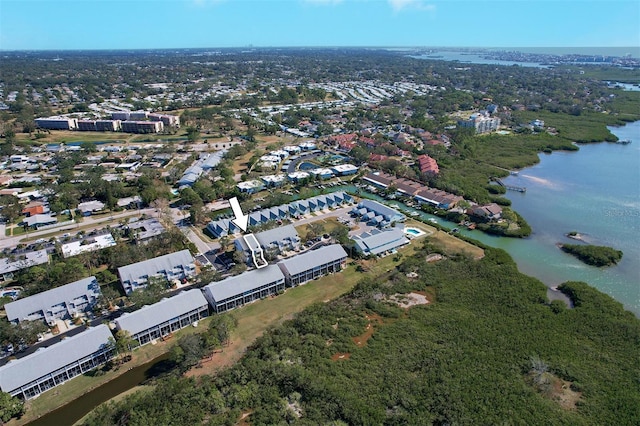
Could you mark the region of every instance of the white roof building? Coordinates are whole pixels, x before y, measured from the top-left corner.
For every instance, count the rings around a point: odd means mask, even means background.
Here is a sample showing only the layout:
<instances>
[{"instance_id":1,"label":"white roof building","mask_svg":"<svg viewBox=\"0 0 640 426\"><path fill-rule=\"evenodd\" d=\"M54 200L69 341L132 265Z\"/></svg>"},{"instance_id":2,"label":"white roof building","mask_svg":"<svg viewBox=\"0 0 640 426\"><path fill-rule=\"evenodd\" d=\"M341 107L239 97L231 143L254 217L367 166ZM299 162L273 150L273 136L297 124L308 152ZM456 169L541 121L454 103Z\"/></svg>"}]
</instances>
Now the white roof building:
<instances>
[{"instance_id":1,"label":"white roof building","mask_svg":"<svg viewBox=\"0 0 640 426\"><path fill-rule=\"evenodd\" d=\"M109 234L100 235L86 238L80 241L75 241L61 245L61 247L64 259L66 258L78 255L82 253L100 250L109 247L115 246L116 242L113 236L109 232Z\"/></svg>"}]
</instances>

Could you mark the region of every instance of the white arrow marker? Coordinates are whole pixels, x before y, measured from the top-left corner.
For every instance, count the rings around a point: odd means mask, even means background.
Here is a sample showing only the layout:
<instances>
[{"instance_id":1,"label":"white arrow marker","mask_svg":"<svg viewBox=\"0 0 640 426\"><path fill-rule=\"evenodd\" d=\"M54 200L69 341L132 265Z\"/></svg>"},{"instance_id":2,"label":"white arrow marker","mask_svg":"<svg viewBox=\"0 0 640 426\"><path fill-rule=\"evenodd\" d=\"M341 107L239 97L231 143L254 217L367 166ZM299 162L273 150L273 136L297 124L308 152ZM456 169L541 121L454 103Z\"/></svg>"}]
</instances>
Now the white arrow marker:
<instances>
[{"instance_id":1,"label":"white arrow marker","mask_svg":"<svg viewBox=\"0 0 640 426\"><path fill-rule=\"evenodd\" d=\"M237 226L244 232L246 232L248 221L248 215L243 214L240 204L236 197L234 197L228 200L231 206L235 219L232 219L232 222Z\"/></svg>"}]
</instances>

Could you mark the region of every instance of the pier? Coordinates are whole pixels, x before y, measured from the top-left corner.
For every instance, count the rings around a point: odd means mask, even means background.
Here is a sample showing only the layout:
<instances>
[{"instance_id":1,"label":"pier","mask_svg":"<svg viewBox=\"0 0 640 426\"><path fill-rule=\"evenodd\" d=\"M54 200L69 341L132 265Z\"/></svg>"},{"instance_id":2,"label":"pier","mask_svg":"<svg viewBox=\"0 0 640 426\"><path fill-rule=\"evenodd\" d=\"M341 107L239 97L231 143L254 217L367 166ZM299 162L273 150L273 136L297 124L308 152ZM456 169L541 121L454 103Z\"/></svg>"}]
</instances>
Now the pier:
<instances>
[{"instance_id":1,"label":"pier","mask_svg":"<svg viewBox=\"0 0 640 426\"><path fill-rule=\"evenodd\" d=\"M522 193L526 192L526 187L522 187L510 185L507 185L499 179L497 178L492 179L498 184L503 187L509 190Z\"/></svg>"}]
</instances>

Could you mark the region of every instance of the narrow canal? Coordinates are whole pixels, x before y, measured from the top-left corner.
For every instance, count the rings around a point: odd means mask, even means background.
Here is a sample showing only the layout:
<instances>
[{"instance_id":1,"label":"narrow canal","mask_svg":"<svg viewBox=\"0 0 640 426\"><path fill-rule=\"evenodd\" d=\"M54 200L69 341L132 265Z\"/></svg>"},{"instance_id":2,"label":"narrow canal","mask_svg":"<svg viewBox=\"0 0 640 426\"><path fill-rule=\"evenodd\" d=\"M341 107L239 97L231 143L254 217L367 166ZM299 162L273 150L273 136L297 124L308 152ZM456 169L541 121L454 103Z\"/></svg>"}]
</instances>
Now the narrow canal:
<instances>
[{"instance_id":1,"label":"narrow canal","mask_svg":"<svg viewBox=\"0 0 640 426\"><path fill-rule=\"evenodd\" d=\"M170 353L165 353L147 363L134 368L124 374L85 394L72 402L49 413L30 423L29 426L72 425L96 407L106 401L142 383L151 378L159 375L166 370L168 366ZM122 367L126 368L126 364Z\"/></svg>"}]
</instances>

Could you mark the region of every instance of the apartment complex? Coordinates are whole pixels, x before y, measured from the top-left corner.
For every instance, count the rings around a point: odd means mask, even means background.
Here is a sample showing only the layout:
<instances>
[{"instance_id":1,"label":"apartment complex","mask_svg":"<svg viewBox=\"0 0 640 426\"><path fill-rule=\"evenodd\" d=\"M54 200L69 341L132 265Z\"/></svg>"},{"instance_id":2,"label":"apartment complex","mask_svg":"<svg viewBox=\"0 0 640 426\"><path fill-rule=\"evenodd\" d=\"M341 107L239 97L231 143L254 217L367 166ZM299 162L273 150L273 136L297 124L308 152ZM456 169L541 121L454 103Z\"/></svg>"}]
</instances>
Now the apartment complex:
<instances>
[{"instance_id":1,"label":"apartment complex","mask_svg":"<svg viewBox=\"0 0 640 426\"><path fill-rule=\"evenodd\" d=\"M33 353L17 360L13 360L0 368L0 389L10 395L27 400L33 398L46 391L93 369L105 363L115 355L115 347L108 342L112 335L107 325L101 324L45 348L40 349Z\"/></svg>"},{"instance_id":2,"label":"apartment complex","mask_svg":"<svg viewBox=\"0 0 640 426\"><path fill-rule=\"evenodd\" d=\"M208 316L208 303L200 290L195 289L182 292L173 297L164 299L152 305L146 306L134 312L125 314L115 320L116 330L126 330L137 343L142 346L152 341L169 335L174 332L190 325Z\"/></svg>"},{"instance_id":3,"label":"apartment complex","mask_svg":"<svg viewBox=\"0 0 640 426\"><path fill-rule=\"evenodd\" d=\"M146 287L149 278L154 277L164 278L168 282L175 280L182 280L195 275L195 261L189 250L186 249L181 251L157 257L118 268L118 275L126 294L129 294L135 290Z\"/></svg>"},{"instance_id":4,"label":"apartment complex","mask_svg":"<svg viewBox=\"0 0 640 426\"><path fill-rule=\"evenodd\" d=\"M49 324L54 324L56 319L69 319L92 308L97 302L101 294L99 285L95 277L91 276L56 288L8 303L4 306L8 320L12 322L44 320Z\"/></svg>"},{"instance_id":5,"label":"apartment complex","mask_svg":"<svg viewBox=\"0 0 640 426\"><path fill-rule=\"evenodd\" d=\"M347 254L340 244L333 244L286 259L277 264L284 275L287 286L296 286L325 275L341 271L345 265Z\"/></svg>"},{"instance_id":6,"label":"apartment complex","mask_svg":"<svg viewBox=\"0 0 640 426\"><path fill-rule=\"evenodd\" d=\"M213 282L202 289L205 297L215 312L220 313L265 297L276 294L285 289L285 277L277 265L271 265L266 267L249 271L237 276L230 277L218 282Z\"/></svg>"},{"instance_id":7,"label":"apartment complex","mask_svg":"<svg viewBox=\"0 0 640 426\"><path fill-rule=\"evenodd\" d=\"M35 123L37 127L42 129L59 130L76 130L78 127L78 119L74 118L60 117L50 117L46 118L41 118L35 119Z\"/></svg>"}]
</instances>

